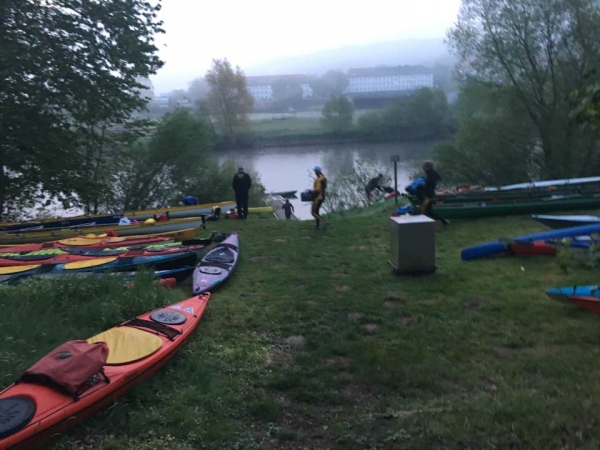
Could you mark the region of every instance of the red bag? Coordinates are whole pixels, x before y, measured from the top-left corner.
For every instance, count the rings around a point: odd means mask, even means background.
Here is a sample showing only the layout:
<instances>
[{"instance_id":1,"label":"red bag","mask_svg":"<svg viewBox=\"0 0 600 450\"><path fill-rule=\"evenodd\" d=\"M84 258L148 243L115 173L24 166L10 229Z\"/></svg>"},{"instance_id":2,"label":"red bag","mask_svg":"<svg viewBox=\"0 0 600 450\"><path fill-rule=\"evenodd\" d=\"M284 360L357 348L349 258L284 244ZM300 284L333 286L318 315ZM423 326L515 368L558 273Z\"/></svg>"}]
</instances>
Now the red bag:
<instances>
[{"instance_id":1,"label":"red bag","mask_svg":"<svg viewBox=\"0 0 600 450\"><path fill-rule=\"evenodd\" d=\"M84 391L95 384L103 377L105 382L109 382L103 372L103 367L106 363L109 351L105 342L90 344L83 340L67 341L45 356L21 375L18 382L27 382L48 385L59 389L76 398Z\"/></svg>"}]
</instances>

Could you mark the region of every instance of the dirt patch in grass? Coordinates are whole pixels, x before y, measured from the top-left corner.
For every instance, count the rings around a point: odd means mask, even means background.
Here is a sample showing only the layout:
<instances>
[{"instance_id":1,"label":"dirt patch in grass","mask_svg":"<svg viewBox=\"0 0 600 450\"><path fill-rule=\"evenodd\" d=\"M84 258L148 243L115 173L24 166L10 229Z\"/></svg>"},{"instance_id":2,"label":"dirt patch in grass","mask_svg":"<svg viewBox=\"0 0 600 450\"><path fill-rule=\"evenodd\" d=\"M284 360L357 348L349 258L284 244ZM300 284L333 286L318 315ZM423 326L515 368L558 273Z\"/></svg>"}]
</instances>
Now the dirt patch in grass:
<instances>
[{"instance_id":1,"label":"dirt patch in grass","mask_svg":"<svg viewBox=\"0 0 600 450\"><path fill-rule=\"evenodd\" d=\"M306 340L303 336L299 335L295 335L287 338L284 341L285 344L295 348L302 348L305 346Z\"/></svg>"},{"instance_id":2,"label":"dirt patch in grass","mask_svg":"<svg viewBox=\"0 0 600 450\"><path fill-rule=\"evenodd\" d=\"M477 311L481 310L484 305L487 302L479 298L473 298L465 301L465 308L472 311Z\"/></svg>"},{"instance_id":3,"label":"dirt patch in grass","mask_svg":"<svg viewBox=\"0 0 600 450\"><path fill-rule=\"evenodd\" d=\"M315 306L319 303L313 300L308 300L306 303L311 306Z\"/></svg>"},{"instance_id":4,"label":"dirt patch in grass","mask_svg":"<svg viewBox=\"0 0 600 450\"><path fill-rule=\"evenodd\" d=\"M352 288L350 286L344 285L340 285L342 286L337 286L335 287L336 291L341 292L349 292Z\"/></svg>"},{"instance_id":5,"label":"dirt patch in grass","mask_svg":"<svg viewBox=\"0 0 600 450\"><path fill-rule=\"evenodd\" d=\"M383 304L388 308L396 308L402 306L406 304L405 300L398 297L393 296L389 296L384 299L384 300Z\"/></svg>"},{"instance_id":6,"label":"dirt patch in grass","mask_svg":"<svg viewBox=\"0 0 600 450\"><path fill-rule=\"evenodd\" d=\"M399 325L404 327L414 325L419 323L420 319L417 317L409 315L404 316L396 317L395 322Z\"/></svg>"},{"instance_id":7,"label":"dirt patch in grass","mask_svg":"<svg viewBox=\"0 0 600 450\"><path fill-rule=\"evenodd\" d=\"M271 262L275 260L276 259L272 256L254 256L250 258L251 261L256 262Z\"/></svg>"},{"instance_id":8,"label":"dirt patch in grass","mask_svg":"<svg viewBox=\"0 0 600 450\"><path fill-rule=\"evenodd\" d=\"M352 320L356 320L361 319L364 315L363 313L355 312L348 314L348 318Z\"/></svg>"},{"instance_id":9,"label":"dirt patch in grass","mask_svg":"<svg viewBox=\"0 0 600 450\"><path fill-rule=\"evenodd\" d=\"M328 358L324 361L324 365L329 368L332 368L340 370L349 368L351 364L351 359L347 357L343 356L335 356Z\"/></svg>"},{"instance_id":10,"label":"dirt patch in grass","mask_svg":"<svg viewBox=\"0 0 600 450\"><path fill-rule=\"evenodd\" d=\"M342 273L333 273L329 275L331 276L329 277L334 278L344 278L348 277L348 274Z\"/></svg>"},{"instance_id":11,"label":"dirt patch in grass","mask_svg":"<svg viewBox=\"0 0 600 450\"><path fill-rule=\"evenodd\" d=\"M380 324L372 323L369 323L362 325L361 328L368 333L374 333L378 331L381 327L381 325Z\"/></svg>"},{"instance_id":12,"label":"dirt patch in grass","mask_svg":"<svg viewBox=\"0 0 600 450\"><path fill-rule=\"evenodd\" d=\"M283 239L274 239L274 242L279 243L287 243L287 240Z\"/></svg>"},{"instance_id":13,"label":"dirt patch in grass","mask_svg":"<svg viewBox=\"0 0 600 450\"><path fill-rule=\"evenodd\" d=\"M510 356L515 352L515 348L512 348L504 346L496 346L491 349L492 354L497 357L500 358L505 358Z\"/></svg>"},{"instance_id":14,"label":"dirt patch in grass","mask_svg":"<svg viewBox=\"0 0 600 450\"><path fill-rule=\"evenodd\" d=\"M286 368L290 367L293 363L293 356L289 349L283 346L279 345L275 345L268 350L266 357L266 365L270 366L274 365Z\"/></svg>"}]
</instances>

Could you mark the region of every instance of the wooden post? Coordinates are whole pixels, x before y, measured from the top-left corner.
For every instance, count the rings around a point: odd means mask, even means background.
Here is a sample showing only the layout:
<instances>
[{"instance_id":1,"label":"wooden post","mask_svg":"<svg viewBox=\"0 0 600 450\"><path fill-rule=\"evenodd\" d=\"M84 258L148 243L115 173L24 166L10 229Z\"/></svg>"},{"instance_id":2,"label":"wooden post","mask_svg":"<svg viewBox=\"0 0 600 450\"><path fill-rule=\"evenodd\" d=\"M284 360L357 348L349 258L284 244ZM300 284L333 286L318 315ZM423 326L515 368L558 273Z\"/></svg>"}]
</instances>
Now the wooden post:
<instances>
[{"instance_id":1,"label":"wooden post","mask_svg":"<svg viewBox=\"0 0 600 450\"><path fill-rule=\"evenodd\" d=\"M396 192L398 192L397 175L397 164L399 160L400 159L398 155L391 155L391 160L394 164L394 188ZM395 204L397 207L398 203L398 196L395 196Z\"/></svg>"}]
</instances>

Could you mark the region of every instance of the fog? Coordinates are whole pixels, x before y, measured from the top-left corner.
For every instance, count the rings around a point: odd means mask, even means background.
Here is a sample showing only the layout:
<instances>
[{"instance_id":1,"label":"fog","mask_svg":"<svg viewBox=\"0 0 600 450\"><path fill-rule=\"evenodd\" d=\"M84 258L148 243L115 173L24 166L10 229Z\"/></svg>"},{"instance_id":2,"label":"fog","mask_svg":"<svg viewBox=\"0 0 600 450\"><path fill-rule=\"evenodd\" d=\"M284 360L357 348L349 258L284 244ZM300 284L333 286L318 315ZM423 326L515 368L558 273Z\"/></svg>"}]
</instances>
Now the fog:
<instances>
[{"instance_id":1,"label":"fog","mask_svg":"<svg viewBox=\"0 0 600 450\"><path fill-rule=\"evenodd\" d=\"M157 95L179 88L186 88L191 80L205 74L213 58L227 58L250 75L298 72L315 74L331 69L347 69L350 65L365 64L428 64L447 57L443 43L445 32L455 21L461 0L375 0L354 3L338 0L306 0L300 4L273 0L214 2L201 2L197 0L165 0L159 15L164 22L165 34L158 36L159 54L166 64L152 79Z\"/></svg>"}]
</instances>

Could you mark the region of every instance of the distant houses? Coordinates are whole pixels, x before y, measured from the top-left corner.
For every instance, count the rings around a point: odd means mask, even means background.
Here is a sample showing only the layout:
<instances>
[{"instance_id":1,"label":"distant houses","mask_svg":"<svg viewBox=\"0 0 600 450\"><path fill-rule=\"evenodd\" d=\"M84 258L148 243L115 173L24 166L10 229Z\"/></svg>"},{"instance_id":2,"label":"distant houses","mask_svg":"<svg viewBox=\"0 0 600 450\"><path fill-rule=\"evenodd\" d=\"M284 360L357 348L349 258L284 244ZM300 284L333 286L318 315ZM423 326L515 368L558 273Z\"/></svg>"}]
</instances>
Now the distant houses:
<instances>
[{"instance_id":1,"label":"distant houses","mask_svg":"<svg viewBox=\"0 0 600 450\"><path fill-rule=\"evenodd\" d=\"M309 76L301 74L287 74L285 75L263 76L246 76L247 86L250 93L257 102L270 101L274 99L274 86L278 83L284 83L288 85L295 85L299 86L302 92L302 98L305 99L312 97L313 93L311 85L312 80Z\"/></svg>"},{"instance_id":2,"label":"distant houses","mask_svg":"<svg viewBox=\"0 0 600 450\"><path fill-rule=\"evenodd\" d=\"M432 69L422 66L406 66L382 66L366 68L352 68L340 75L348 81L340 87L345 95L354 101L357 107L380 107L391 98L406 97L421 87L434 88L434 74ZM329 96L319 77L302 74L284 74L280 75L246 76L247 87L255 102L255 111L288 110L314 105L322 105ZM153 115L161 116L166 112L175 108L193 108L197 99L191 92L180 89L156 97L149 103L148 108Z\"/></svg>"},{"instance_id":3,"label":"distant houses","mask_svg":"<svg viewBox=\"0 0 600 450\"><path fill-rule=\"evenodd\" d=\"M397 67L355 68L348 70L348 85L344 92L352 97L357 96L368 96L372 94L393 94L408 93L424 87L430 88L434 88L433 74L432 70L422 66L399 66Z\"/></svg>"}]
</instances>

